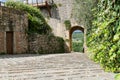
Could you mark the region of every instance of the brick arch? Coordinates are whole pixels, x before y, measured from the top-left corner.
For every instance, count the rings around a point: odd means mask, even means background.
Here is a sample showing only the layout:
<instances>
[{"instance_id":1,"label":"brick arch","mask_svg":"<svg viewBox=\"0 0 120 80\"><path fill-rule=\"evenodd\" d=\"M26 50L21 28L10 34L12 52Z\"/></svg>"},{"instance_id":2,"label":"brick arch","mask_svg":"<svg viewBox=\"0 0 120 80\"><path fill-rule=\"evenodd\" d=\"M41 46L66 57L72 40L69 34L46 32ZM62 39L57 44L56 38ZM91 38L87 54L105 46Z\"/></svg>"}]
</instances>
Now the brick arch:
<instances>
[{"instance_id":1,"label":"brick arch","mask_svg":"<svg viewBox=\"0 0 120 80\"><path fill-rule=\"evenodd\" d=\"M80 26L75 26L71 27L71 29L69 31L69 36L70 44L69 42L70 47L70 51L72 51L72 35L75 30L81 30L83 33L84 35L84 28ZM84 53L84 50L83 51Z\"/></svg>"}]
</instances>

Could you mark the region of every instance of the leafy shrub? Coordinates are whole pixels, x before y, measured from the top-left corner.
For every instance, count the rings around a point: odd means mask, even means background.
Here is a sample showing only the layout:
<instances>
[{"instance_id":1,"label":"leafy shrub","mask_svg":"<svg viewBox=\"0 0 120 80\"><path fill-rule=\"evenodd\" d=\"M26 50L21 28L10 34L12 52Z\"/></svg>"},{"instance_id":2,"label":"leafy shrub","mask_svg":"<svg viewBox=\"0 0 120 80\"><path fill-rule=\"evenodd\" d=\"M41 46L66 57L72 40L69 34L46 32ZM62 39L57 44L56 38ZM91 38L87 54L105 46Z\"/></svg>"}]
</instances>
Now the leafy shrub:
<instances>
[{"instance_id":1,"label":"leafy shrub","mask_svg":"<svg viewBox=\"0 0 120 80\"><path fill-rule=\"evenodd\" d=\"M59 43L59 48L58 53L64 53L65 52L65 48L64 47L65 43L64 39L60 37L56 37L56 38Z\"/></svg>"},{"instance_id":2,"label":"leafy shrub","mask_svg":"<svg viewBox=\"0 0 120 80\"><path fill-rule=\"evenodd\" d=\"M71 28L71 24L70 20L65 20L64 23L66 27L66 30L69 30Z\"/></svg>"},{"instance_id":3,"label":"leafy shrub","mask_svg":"<svg viewBox=\"0 0 120 80\"><path fill-rule=\"evenodd\" d=\"M115 76L115 80L120 80L120 74L118 74Z\"/></svg>"},{"instance_id":4,"label":"leafy shrub","mask_svg":"<svg viewBox=\"0 0 120 80\"><path fill-rule=\"evenodd\" d=\"M98 3L97 7L94 10L93 8L94 16L93 25L90 29L89 27L88 34L88 44L89 50L91 50L94 56L94 60L97 62L98 62L104 67L106 71L119 72L120 72L120 5L119 7L120 1L118 0L99 0Z\"/></svg>"},{"instance_id":5,"label":"leafy shrub","mask_svg":"<svg viewBox=\"0 0 120 80\"><path fill-rule=\"evenodd\" d=\"M22 3L17 1L17 2L9 0L6 2L6 6L12 8L14 8L19 10L26 11L28 14L28 18L29 28L28 32L29 34L34 33L45 34L49 32L51 32L51 28L50 27L45 20L41 13L39 9L36 8L29 5L25 4Z\"/></svg>"},{"instance_id":6,"label":"leafy shrub","mask_svg":"<svg viewBox=\"0 0 120 80\"><path fill-rule=\"evenodd\" d=\"M73 51L78 52L83 52L83 43L79 42L72 42L72 47Z\"/></svg>"}]
</instances>

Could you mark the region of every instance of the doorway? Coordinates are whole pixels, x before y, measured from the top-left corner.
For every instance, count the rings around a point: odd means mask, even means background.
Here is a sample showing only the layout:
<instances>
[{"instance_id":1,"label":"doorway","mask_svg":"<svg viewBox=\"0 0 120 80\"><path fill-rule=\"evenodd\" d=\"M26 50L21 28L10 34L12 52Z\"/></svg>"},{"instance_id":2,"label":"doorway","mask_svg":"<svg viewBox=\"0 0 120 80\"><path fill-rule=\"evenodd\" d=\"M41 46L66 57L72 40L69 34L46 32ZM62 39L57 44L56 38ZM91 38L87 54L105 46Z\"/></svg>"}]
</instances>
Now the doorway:
<instances>
[{"instance_id":1,"label":"doorway","mask_svg":"<svg viewBox=\"0 0 120 80\"><path fill-rule=\"evenodd\" d=\"M8 31L7 33L6 31L6 46L7 54L13 54L13 32L12 31Z\"/></svg>"},{"instance_id":2,"label":"doorway","mask_svg":"<svg viewBox=\"0 0 120 80\"><path fill-rule=\"evenodd\" d=\"M74 26L69 30L69 34L70 46L70 51L74 51L73 46L74 46L78 45L79 48L80 49L79 45L80 47L80 45L77 43L80 43L81 44L82 42L81 51L76 51L79 52L83 52L84 54L84 48L85 50L84 45L84 28L80 26ZM73 37L74 33L79 34L80 32L80 35L78 36L82 36L82 40L83 39L81 43L80 40L81 39L75 40L74 39L75 43L74 45L73 41ZM79 38L81 37L77 37Z\"/></svg>"},{"instance_id":3,"label":"doorway","mask_svg":"<svg viewBox=\"0 0 120 80\"><path fill-rule=\"evenodd\" d=\"M72 51L75 52L84 52L83 46L84 44L84 35L82 31L80 30L75 30L72 34Z\"/></svg>"}]
</instances>

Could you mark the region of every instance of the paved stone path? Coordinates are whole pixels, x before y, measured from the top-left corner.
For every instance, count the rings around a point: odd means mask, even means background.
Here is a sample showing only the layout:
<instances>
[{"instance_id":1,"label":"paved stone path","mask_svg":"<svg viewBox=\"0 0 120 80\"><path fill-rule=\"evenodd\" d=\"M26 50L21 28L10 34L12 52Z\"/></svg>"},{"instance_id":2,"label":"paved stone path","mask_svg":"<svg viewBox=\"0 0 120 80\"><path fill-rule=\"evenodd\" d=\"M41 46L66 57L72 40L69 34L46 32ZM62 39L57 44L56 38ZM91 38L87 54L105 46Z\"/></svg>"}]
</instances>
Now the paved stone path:
<instances>
[{"instance_id":1,"label":"paved stone path","mask_svg":"<svg viewBox=\"0 0 120 80\"><path fill-rule=\"evenodd\" d=\"M34 55L30 54L26 55L9 55L9 57L5 56L1 56L0 59L0 80L114 80L114 74L112 73L108 73L103 71L98 64L96 64L87 58L84 54L80 53L70 53L66 54L60 54L42 55Z\"/></svg>"}]
</instances>

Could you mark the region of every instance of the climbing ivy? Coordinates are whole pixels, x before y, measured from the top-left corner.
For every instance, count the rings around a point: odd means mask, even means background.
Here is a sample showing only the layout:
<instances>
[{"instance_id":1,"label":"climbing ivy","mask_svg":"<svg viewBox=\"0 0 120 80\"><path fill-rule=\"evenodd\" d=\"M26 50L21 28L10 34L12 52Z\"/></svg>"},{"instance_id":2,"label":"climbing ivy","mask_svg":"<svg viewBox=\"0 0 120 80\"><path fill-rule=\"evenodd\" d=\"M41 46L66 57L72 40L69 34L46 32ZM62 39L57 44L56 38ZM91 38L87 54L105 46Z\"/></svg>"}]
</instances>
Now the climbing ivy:
<instances>
[{"instance_id":1,"label":"climbing ivy","mask_svg":"<svg viewBox=\"0 0 120 80\"><path fill-rule=\"evenodd\" d=\"M65 20L64 22L66 29L66 30L70 30L71 26L71 24L70 20Z\"/></svg>"},{"instance_id":2,"label":"climbing ivy","mask_svg":"<svg viewBox=\"0 0 120 80\"><path fill-rule=\"evenodd\" d=\"M29 34L33 33L44 34L51 32L51 28L50 27L45 20L41 13L39 9L36 8L29 5L25 4L22 3L17 1L18 2L16 2L12 0L8 0L6 3L6 6L12 8L18 9L24 11L26 11L28 14L28 21L29 25L28 23L29 27L28 32Z\"/></svg>"},{"instance_id":3,"label":"climbing ivy","mask_svg":"<svg viewBox=\"0 0 120 80\"><path fill-rule=\"evenodd\" d=\"M93 55L93 59L97 62L98 62L104 67L106 71L119 72L120 72L120 7L119 3L120 5L120 0L98 0L98 4L97 4L96 8L95 8L92 10L94 14L93 17L94 15L94 21L93 19L92 26L89 28L88 33L88 44L89 52L90 50L93 54L91 55Z\"/></svg>"}]
</instances>

